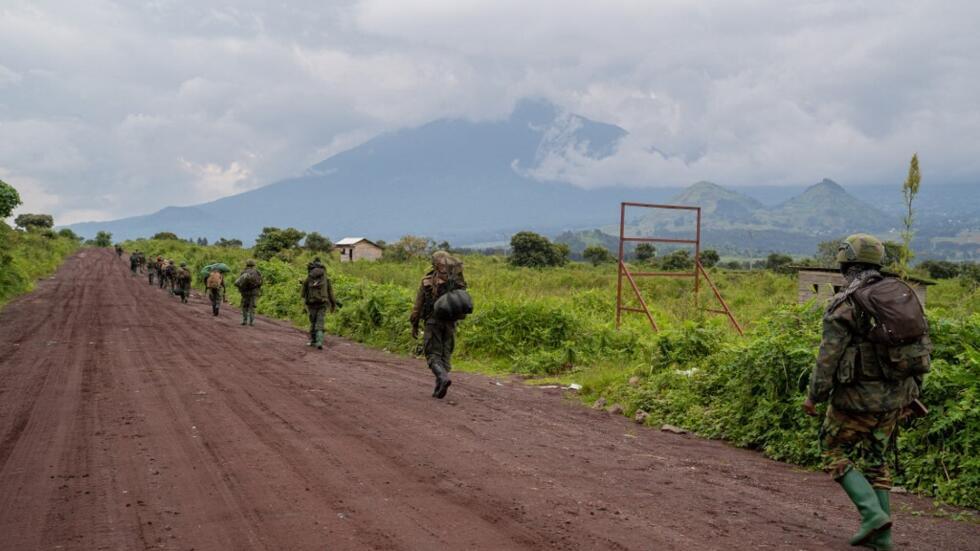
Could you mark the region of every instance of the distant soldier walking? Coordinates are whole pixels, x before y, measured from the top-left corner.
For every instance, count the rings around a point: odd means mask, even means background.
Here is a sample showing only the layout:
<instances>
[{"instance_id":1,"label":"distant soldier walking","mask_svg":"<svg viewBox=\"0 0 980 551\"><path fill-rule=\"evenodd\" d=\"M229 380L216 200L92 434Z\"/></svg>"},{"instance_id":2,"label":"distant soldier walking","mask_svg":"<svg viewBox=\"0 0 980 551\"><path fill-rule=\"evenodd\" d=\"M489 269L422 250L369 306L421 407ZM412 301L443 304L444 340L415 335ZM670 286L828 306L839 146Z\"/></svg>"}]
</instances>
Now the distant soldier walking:
<instances>
[{"instance_id":1,"label":"distant soldier walking","mask_svg":"<svg viewBox=\"0 0 980 551\"><path fill-rule=\"evenodd\" d=\"M310 325L310 340L307 346L314 346L322 351L324 335L324 319L327 309L334 313L336 306L336 302L330 281L326 274L325 268L318 257L308 265L308 276L303 284L302 295L309 315Z\"/></svg>"},{"instance_id":2,"label":"distant soldier walking","mask_svg":"<svg viewBox=\"0 0 980 551\"><path fill-rule=\"evenodd\" d=\"M130 254L130 267L132 275L135 276L137 275L139 264L139 260L138 253L139 252L135 251Z\"/></svg>"},{"instance_id":3,"label":"distant soldier walking","mask_svg":"<svg viewBox=\"0 0 980 551\"><path fill-rule=\"evenodd\" d=\"M123 249L121 245L117 244L115 246L115 253L117 254L117 258L121 259L123 253Z\"/></svg>"},{"instance_id":4,"label":"distant soldier walking","mask_svg":"<svg viewBox=\"0 0 980 551\"><path fill-rule=\"evenodd\" d=\"M139 273L142 274L145 272L146 263L146 259L145 254L141 251L137 251L137 258Z\"/></svg>"},{"instance_id":5,"label":"distant soldier walking","mask_svg":"<svg viewBox=\"0 0 980 551\"><path fill-rule=\"evenodd\" d=\"M191 282L192 278L185 262L181 262L180 267L175 270L175 294L180 297L182 303L187 303L191 288Z\"/></svg>"},{"instance_id":6,"label":"distant soldier walking","mask_svg":"<svg viewBox=\"0 0 980 551\"><path fill-rule=\"evenodd\" d=\"M821 444L828 471L843 488L862 516L860 527L849 543L879 550L892 550L890 506L891 479L885 457L900 420L911 414L925 411L917 399L924 374L929 370L932 347L922 306L913 290L902 280L881 275L885 247L877 238L866 234L854 234L840 244L836 259L849 285L832 299L823 318L823 337L803 409L808 415L817 416L815 404L830 400L821 431Z\"/></svg>"},{"instance_id":7,"label":"distant soldier walking","mask_svg":"<svg viewBox=\"0 0 980 551\"><path fill-rule=\"evenodd\" d=\"M173 260L169 260L163 268L164 282L171 295L175 294L176 286L176 278L177 268Z\"/></svg>"},{"instance_id":8,"label":"distant soldier walking","mask_svg":"<svg viewBox=\"0 0 980 551\"><path fill-rule=\"evenodd\" d=\"M257 298L261 296L262 276L260 272L255 268L256 264L255 260L249 259L246 263L246 267L234 282L241 295L242 325L254 326L254 317Z\"/></svg>"},{"instance_id":9,"label":"distant soldier walking","mask_svg":"<svg viewBox=\"0 0 980 551\"><path fill-rule=\"evenodd\" d=\"M154 285L156 276L158 278L157 269L157 262L151 259L147 263L147 267L148 281L150 286Z\"/></svg>"},{"instance_id":10,"label":"distant soldier walking","mask_svg":"<svg viewBox=\"0 0 980 551\"><path fill-rule=\"evenodd\" d=\"M212 312L214 316L219 316L220 305L224 299L226 290L223 273L216 269L210 272L205 282L205 286L207 294L212 306Z\"/></svg>"},{"instance_id":11,"label":"distant soldier walking","mask_svg":"<svg viewBox=\"0 0 980 551\"><path fill-rule=\"evenodd\" d=\"M441 399L445 397L450 385L451 357L455 344L455 336L456 322L469 311L436 315L437 301L452 291L462 291L466 289L466 284L462 271L462 264L445 251L438 251L432 254L432 269L423 278L418 289L410 319L413 338L418 338L419 324L424 324L424 332L422 350L426 358L428 366L437 379L432 396ZM473 304L469 303L470 312Z\"/></svg>"}]
</instances>

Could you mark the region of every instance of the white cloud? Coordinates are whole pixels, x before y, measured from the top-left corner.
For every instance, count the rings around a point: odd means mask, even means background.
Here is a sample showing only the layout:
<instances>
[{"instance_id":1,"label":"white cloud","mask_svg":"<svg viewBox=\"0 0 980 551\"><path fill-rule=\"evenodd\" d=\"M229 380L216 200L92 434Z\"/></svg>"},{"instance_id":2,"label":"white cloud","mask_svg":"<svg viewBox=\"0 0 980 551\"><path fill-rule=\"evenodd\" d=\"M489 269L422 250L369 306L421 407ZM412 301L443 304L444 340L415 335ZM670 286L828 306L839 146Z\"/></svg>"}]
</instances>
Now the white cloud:
<instances>
[{"instance_id":1,"label":"white cloud","mask_svg":"<svg viewBox=\"0 0 980 551\"><path fill-rule=\"evenodd\" d=\"M84 215L112 217L150 212L169 204L189 204L297 175L322 158L385 131L449 116L482 119L504 116L519 97L542 96L586 117L618 124L631 132L617 155L596 162L575 151L552 151L537 172L542 176L560 176L580 185L680 185L706 178L725 184L806 184L828 175L847 184L901 180L910 153L919 151L927 178L975 181L980 169L980 41L973 27L980 16L980 5L962 0L938 5L911 1L781 0L612 0L604 2L489 0L349 0L326 3L317 0L221 2L181 0L141 3L10 0L0 7L0 133L0 168L14 186L31 190L28 210L50 210L61 221Z\"/></svg>"}]
</instances>

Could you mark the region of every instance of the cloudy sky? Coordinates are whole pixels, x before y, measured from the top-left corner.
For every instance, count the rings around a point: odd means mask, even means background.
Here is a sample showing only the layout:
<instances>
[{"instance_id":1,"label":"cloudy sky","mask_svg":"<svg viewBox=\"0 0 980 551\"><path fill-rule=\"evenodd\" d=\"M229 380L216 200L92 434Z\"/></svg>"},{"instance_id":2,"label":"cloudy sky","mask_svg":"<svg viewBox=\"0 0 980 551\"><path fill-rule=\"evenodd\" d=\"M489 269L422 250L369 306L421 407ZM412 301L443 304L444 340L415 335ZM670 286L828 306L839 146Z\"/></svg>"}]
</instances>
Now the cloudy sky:
<instances>
[{"instance_id":1,"label":"cloudy sky","mask_svg":"<svg viewBox=\"0 0 980 551\"><path fill-rule=\"evenodd\" d=\"M573 174L576 185L684 185L704 178L726 185L802 185L830 176L846 185L902 181L910 154L919 151L926 181L978 182L980 157L980 4L972 1L771 1L377 0L351 1L69 0L0 0L0 178L19 189L25 203L19 212L50 212L60 224L148 213L167 205L193 204L257 187L301 172L310 165L380 133L450 116L480 120L504 117L520 97L542 97L583 116L620 125L631 133L616 156L597 163L569 156L556 171Z\"/></svg>"}]
</instances>

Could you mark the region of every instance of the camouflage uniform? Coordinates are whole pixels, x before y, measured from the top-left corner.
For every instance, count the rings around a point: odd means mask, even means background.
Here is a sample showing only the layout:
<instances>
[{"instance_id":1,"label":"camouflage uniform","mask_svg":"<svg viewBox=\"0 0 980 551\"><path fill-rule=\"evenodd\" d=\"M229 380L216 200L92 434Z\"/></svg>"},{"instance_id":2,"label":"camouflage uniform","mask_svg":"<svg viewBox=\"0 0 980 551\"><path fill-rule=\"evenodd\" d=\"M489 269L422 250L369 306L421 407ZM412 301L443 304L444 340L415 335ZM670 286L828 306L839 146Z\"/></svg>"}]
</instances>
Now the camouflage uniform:
<instances>
[{"instance_id":1,"label":"camouflage uniform","mask_svg":"<svg viewBox=\"0 0 980 551\"><path fill-rule=\"evenodd\" d=\"M214 316L219 316L220 305L225 293L225 285L224 278L220 271L214 271L213 273L218 273L221 278L221 283L219 287L215 288L207 287L207 280L205 280L205 286L208 297L212 305L212 312Z\"/></svg>"},{"instance_id":2,"label":"camouflage uniform","mask_svg":"<svg viewBox=\"0 0 980 551\"><path fill-rule=\"evenodd\" d=\"M254 325L255 310L257 299L262 294L261 287L261 283L260 285L246 289L239 288L241 296L241 309L243 317L242 325ZM239 277L239 280L247 274L254 274L250 278L261 280L261 275L255 267L255 261L249 260L246 265L246 268Z\"/></svg>"},{"instance_id":3,"label":"camouflage uniform","mask_svg":"<svg viewBox=\"0 0 980 551\"><path fill-rule=\"evenodd\" d=\"M450 385L449 376L452 368L451 357L455 347L455 336L456 322L438 319L432 316L436 300L450 290L450 280L445 268L451 256L443 251L437 251L433 256L434 269L425 274L419 286L410 319L413 329L413 333L417 332L420 323L424 323L424 330L422 350L426 358L428 366L436 377L436 386L432 396L440 398L445 396L445 388ZM452 287L458 289L466 289L466 284L462 274L453 278Z\"/></svg>"},{"instance_id":4,"label":"camouflage uniform","mask_svg":"<svg viewBox=\"0 0 980 551\"><path fill-rule=\"evenodd\" d=\"M309 274L303 284L302 295L309 315L310 327L310 340L308 345L323 349L324 320L327 310L334 311L336 307L336 302L330 280L326 276L324 267L318 259L308 265ZM326 297L318 297L311 284L322 275L324 281Z\"/></svg>"},{"instance_id":5,"label":"camouflage uniform","mask_svg":"<svg viewBox=\"0 0 980 551\"><path fill-rule=\"evenodd\" d=\"M824 315L822 340L804 408L811 415L815 415L814 404L830 401L821 430L820 441L826 469L845 491L861 515L861 525L850 541L851 545L861 545L884 551L892 549L890 506L891 479L885 456L904 411L918 396L921 380L907 376L900 378L886 377L883 367L889 366L888 349L867 339L876 321L858 305L852 296L868 282L882 279L879 271L884 255L884 246L878 239L865 234L854 234L840 244L837 258L849 286L833 297Z\"/></svg>"},{"instance_id":6,"label":"camouflage uniform","mask_svg":"<svg viewBox=\"0 0 980 551\"><path fill-rule=\"evenodd\" d=\"M132 275L136 275L138 271L139 261L137 253L130 253L130 267Z\"/></svg>"},{"instance_id":7,"label":"camouflage uniform","mask_svg":"<svg viewBox=\"0 0 980 551\"><path fill-rule=\"evenodd\" d=\"M182 263L179 269L175 270L175 292L181 299L181 303L187 303L191 288L191 274L187 269L185 263Z\"/></svg>"}]
</instances>

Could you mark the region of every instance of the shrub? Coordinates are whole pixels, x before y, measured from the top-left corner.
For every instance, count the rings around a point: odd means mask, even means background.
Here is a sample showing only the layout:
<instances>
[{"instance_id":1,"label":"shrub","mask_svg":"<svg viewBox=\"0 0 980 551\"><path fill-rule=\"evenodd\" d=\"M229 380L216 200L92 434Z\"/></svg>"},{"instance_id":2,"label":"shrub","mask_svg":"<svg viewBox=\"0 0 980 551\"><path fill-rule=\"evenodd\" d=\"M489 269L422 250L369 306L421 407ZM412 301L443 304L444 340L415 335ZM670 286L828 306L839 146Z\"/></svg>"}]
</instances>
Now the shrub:
<instances>
[{"instance_id":1,"label":"shrub","mask_svg":"<svg viewBox=\"0 0 980 551\"><path fill-rule=\"evenodd\" d=\"M605 248L597 245L586 247L583 253L583 258L596 266L600 264L607 263L614 261L612 254Z\"/></svg>"},{"instance_id":2,"label":"shrub","mask_svg":"<svg viewBox=\"0 0 980 551\"><path fill-rule=\"evenodd\" d=\"M510 263L515 266L530 267L561 266L567 263L570 249L564 244L553 244L545 237L533 232L523 231L512 236L510 244L511 246Z\"/></svg>"},{"instance_id":3,"label":"shrub","mask_svg":"<svg viewBox=\"0 0 980 551\"><path fill-rule=\"evenodd\" d=\"M54 224L53 216L48 214L21 214L16 217L14 223L15 221L16 226L29 230L48 229L52 228Z\"/></svg>"},{"instance_id":4,"label":"shrub","mask_svg":"<svg viewBox=\"0 0 980 551\"><path fill-rule=\"evenodd\" d=\"M22 203L21 199L16 189L12 186L0 180L0 220L7 218L11 215L14 209Z\"/></svg>"},{"instance_id":5,"label":"shrub","mask_svg":"<svg viewBox=\"0 0 980 551\"><path fill-rule=\"evenodd\" d=\"M110 247L112 244L112 233L105 231L98 231L94 240L94 245L97 247Z\"/></svg>"}]
</instances>

